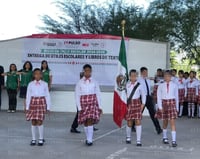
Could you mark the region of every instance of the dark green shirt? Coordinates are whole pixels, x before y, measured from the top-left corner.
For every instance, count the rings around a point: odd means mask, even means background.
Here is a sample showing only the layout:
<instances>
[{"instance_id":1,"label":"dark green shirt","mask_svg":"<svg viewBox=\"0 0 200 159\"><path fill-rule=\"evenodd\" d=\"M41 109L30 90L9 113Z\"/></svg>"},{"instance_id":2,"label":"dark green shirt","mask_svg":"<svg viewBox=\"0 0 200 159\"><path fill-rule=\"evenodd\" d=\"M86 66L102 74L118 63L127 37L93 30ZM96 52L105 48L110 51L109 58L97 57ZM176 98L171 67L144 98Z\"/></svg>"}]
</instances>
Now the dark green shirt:
<instances>
[{"instance_id":1,"label":"dark green shirt","mask_svg":"<svg viewBox=\"0 0 200 159\"><path fill-rule=\"evenodd\" d=\"M7 89L17 89L18 85L19 75L16 74L16 72L7 72L7 76L6 85Z\"/></svg>"},{"instance_id":2,"label":"dark green shirt","mask_svg":"<svg viewBox=\"0 0 200 159\"><path fill-rule=\"evenodd\" d=\"M49 85L50 79L50 70L43 70L42 73L42 77L43 81L47 82Z\"/></svg>"},{"instance_id":3,"label":"dark green shirt","mask_svg":"<svg viewBox=\"0 0 200 159\"><path fill-rule=\"evenodd\" d=\"M29 71L23 70L21 76L20 86L28 86L29 82L32 81L32 72L30 69Z\"/></svg>"}]
</instances>

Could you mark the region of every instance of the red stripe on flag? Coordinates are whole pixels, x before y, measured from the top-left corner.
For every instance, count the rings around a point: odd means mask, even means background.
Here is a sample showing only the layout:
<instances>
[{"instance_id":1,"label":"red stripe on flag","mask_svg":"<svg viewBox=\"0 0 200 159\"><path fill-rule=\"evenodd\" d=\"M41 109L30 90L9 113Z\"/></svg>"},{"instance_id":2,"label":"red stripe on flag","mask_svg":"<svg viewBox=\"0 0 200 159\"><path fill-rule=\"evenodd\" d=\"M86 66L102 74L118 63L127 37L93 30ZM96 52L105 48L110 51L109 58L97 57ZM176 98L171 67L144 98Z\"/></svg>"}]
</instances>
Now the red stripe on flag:
<instances>
[{"instance_id":1,"label":"red stripe on flag","mask_svg":"<svg viewBox=\"0 0 200 159\"><path fill-rule=\"evenodd\" d=\"M113 108L113 119L116 124L121 128L122 126L122 122L127 112L127 107L126 103L123 102L120 97L116 91L114 91L114 95Z\"/></svg>"}]
</instances>

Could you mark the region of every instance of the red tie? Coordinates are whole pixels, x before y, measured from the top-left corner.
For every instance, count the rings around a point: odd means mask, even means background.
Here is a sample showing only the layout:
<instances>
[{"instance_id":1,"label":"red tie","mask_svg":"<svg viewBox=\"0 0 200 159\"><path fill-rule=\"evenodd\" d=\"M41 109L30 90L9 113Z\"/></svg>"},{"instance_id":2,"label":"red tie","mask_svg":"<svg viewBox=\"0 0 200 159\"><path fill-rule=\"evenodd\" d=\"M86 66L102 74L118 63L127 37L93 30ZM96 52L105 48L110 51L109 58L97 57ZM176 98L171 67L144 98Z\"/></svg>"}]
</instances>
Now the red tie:
<instances>
[{"instance_id":1,"label":"red tie","mask_svg":"<svg viewBox=\"0 0 200 159\"><path fill-rule=\"evenodd\" d=\"M190 80L190 83L194 82L192 81L194 80Z\"/></svg>"},{"instance_id":2,"label":"red tie","mask_svg":"<svg viewBox=\"0 0 200 159\"><path fill-rule=\"evenodd\" d=\"M179 79L179 81L182 85L183 83L182 79Z\"/></svg>"},{"instance_id":3,"label":"red tie","mask_svg":"<svg viewBox=\"0 0 200 159\"><path fill-rule=\"evenodd\" d=\"M169 93L169 83L167 83L167 93Z\"/></svg>"}]
</instances>

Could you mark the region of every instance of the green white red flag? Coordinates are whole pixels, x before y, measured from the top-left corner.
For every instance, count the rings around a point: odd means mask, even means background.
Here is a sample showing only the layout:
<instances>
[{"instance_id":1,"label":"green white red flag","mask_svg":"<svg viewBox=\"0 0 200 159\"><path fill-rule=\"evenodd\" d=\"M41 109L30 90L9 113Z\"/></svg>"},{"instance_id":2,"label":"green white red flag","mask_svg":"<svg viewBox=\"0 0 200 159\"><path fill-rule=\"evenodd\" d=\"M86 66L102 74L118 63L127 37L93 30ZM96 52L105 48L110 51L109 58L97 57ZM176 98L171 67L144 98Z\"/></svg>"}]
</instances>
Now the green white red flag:
<instances>
[{"instance_id":1,"label":"green white red flag","mask_svg":"<svg viewBox=\"0 0 200 159\"><path fill-rule=\"evenodd\" d=\"M127 58L126 60L126 50L124 37L122 36L120 48L119 54L118 65L118 69L115 86L113 104L113 119L116 124L120 127L122 126L122 122L126 114L127 110L127 102L126 87L126 83L128 79Z\"/></svg>"}]
</instances>

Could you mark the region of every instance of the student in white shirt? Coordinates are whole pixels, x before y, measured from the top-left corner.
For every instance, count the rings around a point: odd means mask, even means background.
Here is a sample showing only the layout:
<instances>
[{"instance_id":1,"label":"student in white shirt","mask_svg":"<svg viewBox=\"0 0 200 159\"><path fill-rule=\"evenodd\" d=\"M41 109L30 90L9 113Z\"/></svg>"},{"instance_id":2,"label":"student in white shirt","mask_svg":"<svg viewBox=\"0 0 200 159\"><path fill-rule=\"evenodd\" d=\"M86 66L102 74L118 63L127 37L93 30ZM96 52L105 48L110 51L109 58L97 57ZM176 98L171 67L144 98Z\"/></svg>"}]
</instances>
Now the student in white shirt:
<instances>
[{"instance_id":1,"label":"student in white shirt","mask_svg":"<svg viewBox=\"0 0 200 159\"><path fill-rule=\"evenodd\" d=\"M77 108L79 112L78 117L78 123L80 124L84 124L84 126L86 137L86 145L91 146L93 143L93 125L98 123L100 119L100 114L102 113L101 104L100 89L98 84L96 80L95 80L91 77L92 69L91 65L87 64L83 66L84 76L84 77L80 79L76 86L75 91L75 97Z\"/></svg>"},{"instance_id":2,"label":"student in white shirt","mask_svg":"<svg viewBox=\"0 0 200 159\"><path fill-rule=\"evenodd\" d=\"M192 118L190 117L194 118L195 104L197 102L198 90L197 84L198 86L197 79L195 77L195 73L194 71L190 71L189 78L187 80L187 94L188 110L188 118Z\"/></svg>"},{"instance_id":3,"label":"student in white shirt","mask_svg":"<svg viewBox=\"0 0 200 159\"><path fill-rule=\"evenodd\" d=\"M154 125L157 132L157 134L161 134L162 132L162 130L159 123L158 119L155 118L155 113L156 113L155 109L155 105L153 101L153 99L151 95L151 86L150 82L151 83L150 79L148 79L148 69L145 67L141 67L140 69L140 73L141 77L138 78L139 83L143 86L146 96L146 101L145 106L148 110L150 117Z\"/></svg>"},{"instance_id":4,"label":"student in white shirt","mask_svg":"<svg viewBox=\"0 0 200 159\"><path fill-rule=\"evenodd\" d=\"M178 90L178 85L171 81L171 73L170 71L166 71L164 74L164 76L165 82L159 85L157 93L157 96L158 110L156 114L156 117L163 120L163 143L165 144L169 144L167 134L167 130L168 122L170 122L172 139L172 147L176 147L177 146L176 139L176 130L175 121L177 117L178 107L179 109Z\"/></svg>"},{"instance_id":5,"label":"student in white shirt","mask_svg":"<svg viewBox=\"0 0 200 159\"><path fill-rule=\"evenodd\" d=\"M44 137L43 132L44 128L43 125L43 121L45 117L45 113L49 112L50 110L50 96L48 86L48 84L40 79L42 79L42 73L40 69L39 68L35 68L33 72L34 80L28 84L26 98L26 117L27 121L30 121L31 119L32 124L31 128L32 136L32 140L30 144L32 146L36 145L36 129L37 127L39 131L39 135L38 146L43 146L44 142Z\"/></svg>"},{"instance_id":6,"label":"student in white shirt","mask_svg":"<svg viewBox=\"0 0 200 159\"><path fill-rule=\"evenodd\" d=\"M200 117L200 81L199 79L197 83L198 91L197 104L197 110L198 108L197 115L199 119Z\"/></svg>"},{"instance_id":7,"label":"student in white shirt","mask_svg":"<svg viewBox=\"0 0 200 159\"><path fill-rule=\"evenodd\" d=\"M158 67L156 75L154 79L153 95L154 102L157 108L157 91L159 84L163 83L164 80L163 75L163 71L160 67L159 69Z\"/></svg>"},{"instance_id":8,"label":"student in white shirt","mask_svg":"<svg viewBox=\"0 0 200 159\"><path fill-rule=\"evenodd\" d=\"M176 75L177 75L177 70L176 69L172 69L171 72L171 77L172 75L171 80L171 81L176 82L178 78Z\"/></svg>"},{"instance_id":9,"label":"student in white shirt","mask_svg":"<svg viewBox=\"0 0 200 159\"><path fill-rule=\"evenodd\" d=\"M183 104L186 98L187 93L186 82L185 78L182 76L184 76L184 72L183 70L179 70L178 74L179 76L176 81L175 81L178 86L179 100L179 117L182 117L183 108Z\"/></svg>"},{"instance_id":10,"label":"student in white shirt","mask_svg":"<svg viewBox=\"0 0 200 159\"><path fill-rule=\"evenodd\" d=\"M128 104L128 109L125 118L127 120L126 135L127 133L126 142L128 144L132 143L131 142L131 129L133 124L133 120L135 120L136 134L136 146L142 146L141 141L142 125L141 127L142 111L143 110L146 100L146 95L143 86L137 81L137 77L138 75L136 71L136 70L132 69L134 70L130 70L129 75L130 80L127 84L126 86L127 92L127 98L130 98L130 95L134 88L136 88L134 93L129 103ZM140 99L141 96L141 100ZM142 100L142 102L140 101Z\"/></svg>"}]
</instances>

